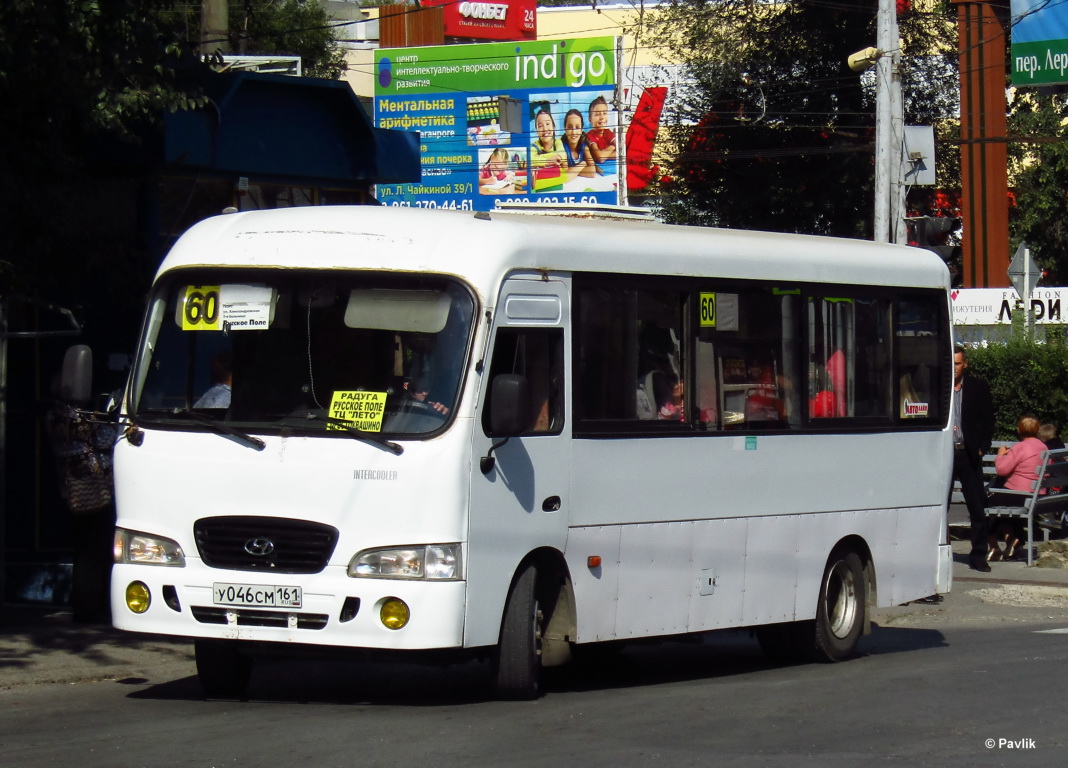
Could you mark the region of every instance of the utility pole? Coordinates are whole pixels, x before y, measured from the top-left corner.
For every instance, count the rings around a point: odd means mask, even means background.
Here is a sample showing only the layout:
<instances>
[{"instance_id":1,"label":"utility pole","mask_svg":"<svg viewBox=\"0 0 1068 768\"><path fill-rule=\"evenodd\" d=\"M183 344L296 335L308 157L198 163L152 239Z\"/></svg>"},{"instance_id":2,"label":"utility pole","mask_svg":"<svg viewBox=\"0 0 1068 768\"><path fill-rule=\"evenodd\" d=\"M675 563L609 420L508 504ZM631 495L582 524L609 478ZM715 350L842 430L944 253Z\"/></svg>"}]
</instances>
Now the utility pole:
<instances>
[{"instance_id":1,"label":"utility pole","mask_svg":"<svg viewBox=\"0 0 1068 768\"><path fill-rule=\"evenodd\" d=\"M954 0L958 14L960 64L962 216L963 221L962 274L964 287L1004 287L1009 263L1008 184L1007 173L1006 28L997 8L1007 4L990 0Z\"/></svg>"},{"instance_id":2,"label":"utility pole","mask_svg":"<svg viewBox=\"0 0 1068 768\"><path fill-rule=\"evenodd\" d=\"M877 23L877 47L879 54L875 62L876 83L876 150L874 228L875 240L879 242L905 243L905 195L903 181L904 146L903 133L903 104L900 76L900 41L895 0L879 0Z\"/></svg>"},{"instance_id":3,"label":"utility pole","mask_svg":"<svg viewBox=\"0 0 1068 768\"><path fill-rule=\"evenodd\" d=\"M201 38L200 51L202 56L209 56L217 51L224 51L228 49L229 34L228 7L227 0L202 0L201 15Z\"/></svg>"}]
</instances>

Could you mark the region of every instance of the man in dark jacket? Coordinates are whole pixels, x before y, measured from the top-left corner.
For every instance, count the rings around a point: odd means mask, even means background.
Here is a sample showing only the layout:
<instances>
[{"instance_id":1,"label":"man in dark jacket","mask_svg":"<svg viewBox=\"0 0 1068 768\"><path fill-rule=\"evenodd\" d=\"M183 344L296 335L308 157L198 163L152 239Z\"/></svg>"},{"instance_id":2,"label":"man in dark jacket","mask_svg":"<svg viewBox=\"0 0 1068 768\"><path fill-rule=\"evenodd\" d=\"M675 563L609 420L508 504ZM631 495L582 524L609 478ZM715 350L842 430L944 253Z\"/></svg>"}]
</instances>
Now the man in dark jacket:
<instances>
[{"instance_id":1,"label":"man in dark jacket","mask_svg":"<svg viewBox=\"0 0 1068 768\"><path fill-rule=\"evenodd\" d=\"M994 427L994 413L989 387L985 380L965 373L968 366L966 350L957 345L954 357L954 402L953 423L955 449L953 470L954 478L959 481L969 515L971 528L971 548L968 565L977 571L990 572L990 567L987 562L988 546L988 524L985 512L986 492L982 466L982 458L990 449Z\"/></svg>"}]
</instances>

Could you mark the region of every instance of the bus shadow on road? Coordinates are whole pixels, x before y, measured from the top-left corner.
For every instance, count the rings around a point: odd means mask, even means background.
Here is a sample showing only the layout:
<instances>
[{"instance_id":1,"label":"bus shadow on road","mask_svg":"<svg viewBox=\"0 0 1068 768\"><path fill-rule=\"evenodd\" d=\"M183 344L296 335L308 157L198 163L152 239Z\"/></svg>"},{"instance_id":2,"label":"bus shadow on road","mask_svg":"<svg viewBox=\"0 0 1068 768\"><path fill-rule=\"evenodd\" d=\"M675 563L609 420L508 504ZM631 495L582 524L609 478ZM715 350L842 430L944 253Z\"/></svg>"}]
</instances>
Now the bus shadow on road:
<instances>
[{"instance_id":1,"label":"bus shadow on road","mask_svg":"<svg viewBox=\"0 0 1068 768\"><path fill-rule=\"evenodd\" d=\"M873 632L861 639L858 657L840 665L802 664L784 667L770 662L749 630L726 630L698 635L685 639L583 648L572 663L544 671L542 691L548 695L635 688L744 676L791 674L798 670L809 670L807 674L853 675L866 658L948 646L941 632L928 629L873 626ZM243 701L290 703L429 707L466 705L493 701L489 662L472 661L446 666L330 660L268 658L258 660ZM195 700L204 698L195 675L130 692L131 699Z\"/></svg>"},{"instance_id":2,"label":"bus shadow on road","mask_svg":"<svg viewBox=\"0 0 1068 768\"><path fill-rule=\"evenodd\" d=\"M859 653L864 656L889 654L948 647L948 645L942 632L934 629L915 627L882 626L873 623L871 634L860 639Z\"/></svg>"},{"instance_id":3,"label":"bus shadow on road","mask_svg":"<svg viewBox=\"0 0 1068 768\"><path fill-rule=\"evenodd\" d=\"M603 658L581 659L579 663L549 671L547 690L553 692L637 687L750 675L777 674L785 670L796 670L805 668L830 670L841 668L841 674L856 674L855 664L864 664L864 657L907 652L948 646L941 632L924 629L873 626L873 633L861 639L857 655L843 665L804 663L783 666L769 660L749 630L727 630L699 635L692 641L686 640L630 645L615 654Z\"/></svg>"}]
</instances>

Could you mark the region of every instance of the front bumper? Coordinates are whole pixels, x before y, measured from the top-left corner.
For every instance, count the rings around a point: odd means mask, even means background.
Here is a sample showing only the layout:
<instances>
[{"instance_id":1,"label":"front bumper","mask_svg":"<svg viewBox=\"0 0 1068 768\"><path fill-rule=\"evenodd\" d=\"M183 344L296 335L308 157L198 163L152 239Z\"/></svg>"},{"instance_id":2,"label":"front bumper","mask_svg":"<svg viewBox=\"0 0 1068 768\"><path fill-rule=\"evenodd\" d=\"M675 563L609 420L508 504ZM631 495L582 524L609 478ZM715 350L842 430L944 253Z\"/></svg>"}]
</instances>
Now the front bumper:
<instances>
[{"instance_id":1,"label":"front bumper","mask_svg":"<svg viewBox=\"0 0 1068 768\"><path fill-rule=\"evenodd\" d=\"M291 643L371 649L414 650L462 648L466 594L466 581L417 581L349 577L344 567L330 566L318 574L280 574L207 568L198 558L189 558L184 568L123 564L115 564L112 573L111 600L114 627L129 631L195 638L233 639L264 642ZM214 604L213 585L217 583L301 587L303 598L301 608L237 607ZM403 600L410 609L410 621L400 630L388 629L380 619L380 608L389 597ZM125 593L131 582L143 582L152 597L146 612L137 615L127 607Z\"/></svg>"}]
</instances>

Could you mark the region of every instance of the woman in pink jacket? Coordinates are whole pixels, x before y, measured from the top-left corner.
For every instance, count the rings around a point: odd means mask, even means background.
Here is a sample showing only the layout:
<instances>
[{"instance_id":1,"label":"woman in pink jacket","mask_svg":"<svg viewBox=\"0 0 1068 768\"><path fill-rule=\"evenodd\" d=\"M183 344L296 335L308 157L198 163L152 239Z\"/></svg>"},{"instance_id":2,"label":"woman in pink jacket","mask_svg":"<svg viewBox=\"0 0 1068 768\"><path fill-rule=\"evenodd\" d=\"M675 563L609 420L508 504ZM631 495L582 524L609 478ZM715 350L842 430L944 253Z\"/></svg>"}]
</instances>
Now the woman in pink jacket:
<instances>
[{"instance_id":1,"label":"woman in pink jacket","mask_svg":"<svg viewBox=\"0 0 1068 768\"><path fill-rule=\"evenodd\" d=\"M1000 446L995 462L995 469L998 476L1006 479L1002 487L1008 490L1032 492L1038 479L1037 469L1042 463L1042 454L1049 449L1036 435L1041 425L1035 417L1027 415L1018 419L1017 428L1020 441L1010 447ZM1021 523L1017 520L1004 522L990 533L990 560L1012 559L1024 536ZM1024 496L1010 496L997 500L1000 506L1023 505ZM1002 542L1006 545L1004 551L999 547Z\"/></svg>"}]
</instances>

